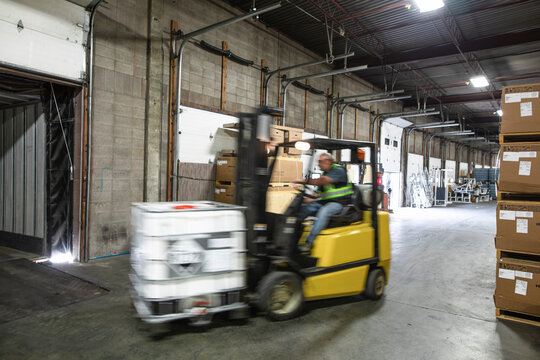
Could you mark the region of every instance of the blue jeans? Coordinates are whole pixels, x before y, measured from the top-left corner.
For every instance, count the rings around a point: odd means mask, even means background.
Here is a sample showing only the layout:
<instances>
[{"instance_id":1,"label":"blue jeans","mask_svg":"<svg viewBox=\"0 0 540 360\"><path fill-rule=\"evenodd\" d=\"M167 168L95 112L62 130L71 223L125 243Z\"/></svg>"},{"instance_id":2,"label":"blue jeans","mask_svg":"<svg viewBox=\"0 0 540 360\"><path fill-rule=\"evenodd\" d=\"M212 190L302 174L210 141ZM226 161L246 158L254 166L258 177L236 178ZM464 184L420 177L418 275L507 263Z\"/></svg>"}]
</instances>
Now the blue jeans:
<instances>
[{"instance_id":1,"label":"blue jeans","mask_svg":"<svg viewBox=\"0 0 540 360\"><path fill-rule=\"evenodd\" d=\"M299 217L301 221L305 220L309 216L316 216L316 220L315 220L309 233L306 242L312 245L318 234L328 225L329 219L332 215L339 213L343 208L345 206L337 202L329 202L323 205L318 201L314 201L306 204L303 204L301 208Z\"/></svg>"}]
</instances>

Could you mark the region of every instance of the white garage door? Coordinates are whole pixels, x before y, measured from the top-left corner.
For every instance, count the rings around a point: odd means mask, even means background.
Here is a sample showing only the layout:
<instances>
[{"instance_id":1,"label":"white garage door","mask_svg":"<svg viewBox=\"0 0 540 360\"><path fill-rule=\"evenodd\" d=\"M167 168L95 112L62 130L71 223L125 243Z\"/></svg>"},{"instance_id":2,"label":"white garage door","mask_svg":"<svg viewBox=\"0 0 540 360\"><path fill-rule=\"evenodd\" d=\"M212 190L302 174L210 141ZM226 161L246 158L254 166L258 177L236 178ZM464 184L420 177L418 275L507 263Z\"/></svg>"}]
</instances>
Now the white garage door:
<instances>
[{"instance_id":1,"label":"white garage door","mask_svg":"<svg viewBox=\"0 0 540 360\"><path fill-rule=\"evenodd\" d=\"M85 47L88 16L84 8L64 0L0 0L0 55L0 65L62 78L81 83L86 68Z\"/></svg>"}]
</instances>

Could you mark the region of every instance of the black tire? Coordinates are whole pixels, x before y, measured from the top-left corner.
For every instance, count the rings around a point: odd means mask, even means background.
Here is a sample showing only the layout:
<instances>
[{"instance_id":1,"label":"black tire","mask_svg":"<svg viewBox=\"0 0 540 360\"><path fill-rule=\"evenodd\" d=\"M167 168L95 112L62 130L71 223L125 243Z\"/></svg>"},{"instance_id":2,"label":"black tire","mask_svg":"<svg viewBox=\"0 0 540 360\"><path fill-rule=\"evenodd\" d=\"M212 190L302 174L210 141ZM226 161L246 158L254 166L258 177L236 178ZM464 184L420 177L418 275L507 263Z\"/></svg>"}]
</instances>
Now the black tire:
<instances>
[{"instance_id":1,"label":"black tire","mask_svg":"<svg viewBox=\"0 0 540 360\"><path fill-rule=\"evenodd\" d=\"M257 288L258 299L257 304L258 308L265 313L270 320L277 321L287 320L298 316L302 309L304 301L301 278L297 274L290 272L275 271L269 273L262 279Z\"/></svg>"},{"instance_id":2,"label":"black tire","mask_svg":"<svg viewBox=\"0 0 540 360\"><path fill-rule=\"evenodd\" d=\"M364 295L369 298L374 300L378 300L383 296L385 284L385 275L383 270L379 268L373 270L369 273L367 278L366 287L364 291Z\"/></svg>"}]
</instances>

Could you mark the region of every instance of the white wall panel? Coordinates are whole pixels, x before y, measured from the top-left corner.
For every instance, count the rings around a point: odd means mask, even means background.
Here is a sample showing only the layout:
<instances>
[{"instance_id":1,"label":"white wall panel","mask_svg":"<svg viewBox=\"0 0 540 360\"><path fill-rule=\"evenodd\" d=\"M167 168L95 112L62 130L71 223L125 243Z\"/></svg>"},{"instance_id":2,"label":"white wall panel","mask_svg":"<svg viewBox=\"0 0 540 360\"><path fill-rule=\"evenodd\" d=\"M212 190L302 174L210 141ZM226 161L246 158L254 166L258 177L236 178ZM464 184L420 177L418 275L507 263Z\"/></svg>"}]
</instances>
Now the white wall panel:
<instances>
[{"instance_id":1,"label":"white wall panel","mask_svg":"<svg viewBox=\"0 0 540 360\"><path fill-rule=\"evenodd\" d=\"M430 171L434 169L440 169L442 165L442 162L440 158L430 157L429 162L429 167Z\"/></svg>"},{"instance_id":2,"label":"white wall panel","mask_svg":"<svg viewBox=\"0 0 540 360\"><path fill-rule=\"evenodd\" d=\"M401 143L403 128L397 126L386 122L381 126L380 152L381 156L380 160L383 166L384 172L400 172L401 168Z\"/></svg>"},{"instance_id":3,"label":"white wall panel","mask_svg":"<svg viewBox=\"0 0 540 360\"><path fill-rule=\"evenodd\" d=\"M179 158L180 162L201 163L207 164L215 161L215 156L218 151L223 150L237 149L237 130L223 129L223 124L238 122L238 118L234 116L226 115L198 109L182 106L182 114L179 126L180 132L180 153Z\"/></svg>"},{"instance_id":4,"label":"white wall panel","mask_svg":"<svg viewBox=\"0 0 540 360\"><path fill-rule=\"evenodd\" d=\"M421 155L410 153L408 154L407 169L407 178L408 180L411 175L416 174L423 172L423 167L424 157Z\"/></svg>"},{"instance_id":5,"label":"white wall panel","mask_svg":"<svg viewBox=\"0 0 540 360\"><path fill-rule=\"evenodd\" d=\"M466 177L468 172L468 164L466 163L460 162L459 171L459 176L462 177Z\"/></svg>"},{"instance_id":6,"label":"white wall panel","mask_svg":"<svg viewBox=\"0 0 540 360\"><path fill-rule=\"evenodd\" d=\"M0 50L0 64L7 65L73 80L79 81L86 68L85 61L85 47L86 33L84 29L87 16L85 10L81 7L63 0L0 0ZM17 27L20 21L23 27Z\"/></svg>"},{"instance_id":7,"label":"white wall panel","mask_svg":"<svg viewBox=\"0 0 540 360\"><path fill-rule=\"evenodd\" d=\"M446 168L448 170L447 175L448 173L448 178L449 182L455 182L456 170L456 161L452 160L446 160L445 163L445 170Z\"/></svg>"}]
</instances>

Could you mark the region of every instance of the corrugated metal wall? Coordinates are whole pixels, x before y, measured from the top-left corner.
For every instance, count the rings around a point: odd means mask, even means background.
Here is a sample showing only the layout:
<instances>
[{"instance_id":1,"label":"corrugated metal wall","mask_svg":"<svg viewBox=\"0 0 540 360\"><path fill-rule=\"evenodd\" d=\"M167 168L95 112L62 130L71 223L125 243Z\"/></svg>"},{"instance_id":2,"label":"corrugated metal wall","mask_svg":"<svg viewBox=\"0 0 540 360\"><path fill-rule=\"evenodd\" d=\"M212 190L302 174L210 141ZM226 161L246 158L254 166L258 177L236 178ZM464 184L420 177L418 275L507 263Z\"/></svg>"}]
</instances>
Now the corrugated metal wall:
<instances>
[{"instance_id":1,"label":"corrugated metal wall","mask_svg":"<svg viewBox=\"0 0 540 360\"><path fill-rule=\"evenodd\" d=\"M40 238L44 238L45 220L45 143L46 135L45 120L40 102L6 109L0 109L0 231L15 233Z\"/></svg>"}]
</instances>

